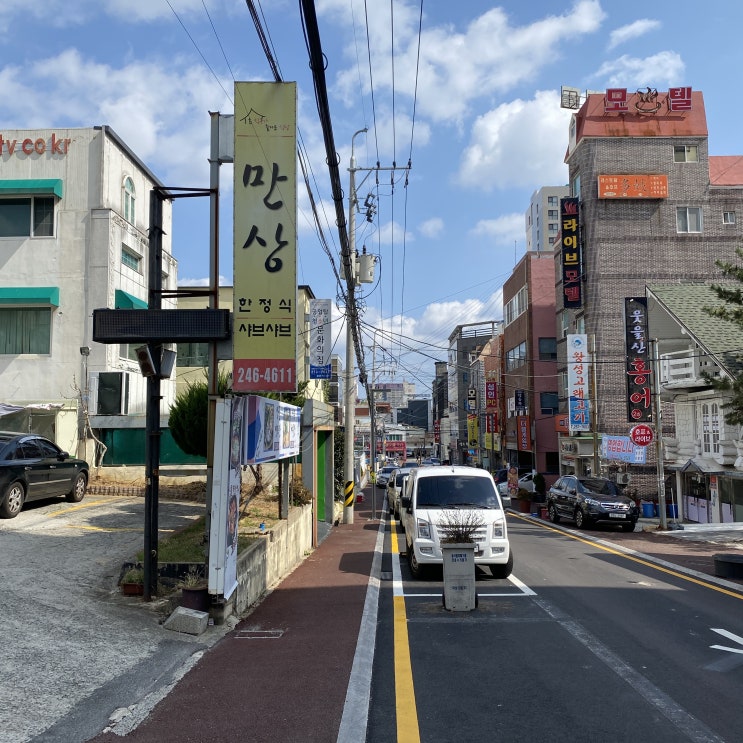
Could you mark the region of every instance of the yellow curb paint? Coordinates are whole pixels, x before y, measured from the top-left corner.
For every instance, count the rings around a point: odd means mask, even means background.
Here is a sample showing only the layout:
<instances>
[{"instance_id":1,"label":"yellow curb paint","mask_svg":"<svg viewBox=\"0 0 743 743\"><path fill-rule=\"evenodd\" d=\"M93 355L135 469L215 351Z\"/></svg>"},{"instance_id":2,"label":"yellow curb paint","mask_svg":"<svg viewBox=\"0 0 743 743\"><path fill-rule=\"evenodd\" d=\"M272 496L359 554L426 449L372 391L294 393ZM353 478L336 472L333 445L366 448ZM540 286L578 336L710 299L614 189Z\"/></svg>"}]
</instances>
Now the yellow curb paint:
<instances>
[{"instance_id":1,"label":"yellow curb paint","mask_svg":"<svg viewBox=\"0 0 743 743\"><path fill-rule=\"evenodd\" d=\"M96 501L87 501L78 505L72 506L56 512L47 514L48 517L52 518L56 517L80 510L111 502L110 500L100 500Z\"/></svg>"},{"instance_id":2,"label":"yellow curb paint","mask_svg":"<svg viewBox=\"0 0 743 743\"><path fill-rule=\"evenodd\" d=\"M420 737L411 662L404 595L393 595L394 662L396 706L397 738L398 743L420 743ZM396 526L396 522L391 518L391 547L393 555L399 554Z\"/></svg>"}]
</instances>

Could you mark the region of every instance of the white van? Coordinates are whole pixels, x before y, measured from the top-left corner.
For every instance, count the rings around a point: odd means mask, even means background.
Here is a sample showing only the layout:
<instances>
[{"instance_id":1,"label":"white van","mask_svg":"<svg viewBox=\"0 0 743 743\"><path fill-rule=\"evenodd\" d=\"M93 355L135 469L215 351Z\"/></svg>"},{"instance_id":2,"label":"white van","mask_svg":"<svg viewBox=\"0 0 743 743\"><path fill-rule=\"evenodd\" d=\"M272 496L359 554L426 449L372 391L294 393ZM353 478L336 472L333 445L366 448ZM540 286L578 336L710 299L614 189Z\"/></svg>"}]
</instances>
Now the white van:
<instances>
[{"instance_id":1,"label":"white van","mask_svg":"<svg viewBox=\"0 0 743 743\"><path fill-rule=\"evenodd\" d=\"M487 565L495 578L508 578L514 565L508 537L505 513L492 476L486 470L460 466L420 467L410 472L407 486L401 499L401 518L406 537L407 554L413 576L420 578L427 565L442 565L441 534L443 525L465 521L478 523L475 532L475 564Z\"/></svg>"}]
</instances>

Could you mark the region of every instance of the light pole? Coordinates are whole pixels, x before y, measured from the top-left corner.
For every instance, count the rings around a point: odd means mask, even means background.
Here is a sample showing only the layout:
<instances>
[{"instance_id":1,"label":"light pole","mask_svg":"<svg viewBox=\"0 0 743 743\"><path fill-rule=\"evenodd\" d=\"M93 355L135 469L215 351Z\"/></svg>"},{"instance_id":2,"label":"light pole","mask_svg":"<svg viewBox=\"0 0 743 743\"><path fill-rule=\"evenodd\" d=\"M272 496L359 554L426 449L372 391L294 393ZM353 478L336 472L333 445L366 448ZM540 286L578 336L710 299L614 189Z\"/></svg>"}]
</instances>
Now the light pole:
<instances>
[{"instance_id":1,"label":"light pole","mask_svg":"<svg viewBox=\"0 0 743 743\"><path fill-rule=\"evenodd\" d=\"M357 202L355 187L356 163L354 153L354 141L357 135L367 132L366 128L353 133L351 149L349 191L349 255L342 257L346 275L347 289L346 326L346 363L345 386L345 429L344 446L345 450L344 473L345 490L344 499L344 524L353 524L353 511L355 498L354 491L355 480L354 475L354 437L355 415L354 352L352 325L353 321L353 290L356 284L355 217Z\"/></svg>"}]
</instances>

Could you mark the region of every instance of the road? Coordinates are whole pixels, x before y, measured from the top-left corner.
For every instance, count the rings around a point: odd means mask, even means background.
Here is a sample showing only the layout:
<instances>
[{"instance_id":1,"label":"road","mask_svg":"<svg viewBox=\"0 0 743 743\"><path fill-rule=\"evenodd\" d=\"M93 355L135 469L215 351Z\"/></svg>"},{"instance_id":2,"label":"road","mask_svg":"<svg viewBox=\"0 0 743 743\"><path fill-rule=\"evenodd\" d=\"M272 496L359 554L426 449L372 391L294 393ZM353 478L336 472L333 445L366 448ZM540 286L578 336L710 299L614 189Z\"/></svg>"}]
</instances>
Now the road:
<instances>
[{"instance_id":1,"label":"road","mask_svg":"<svg viewBox=\"0 0 743 743\"><path fill-rule=\"evenodd\" d=\"M388 535L382 567L383 577L367 742L397 741L435 743L479 739L509 741L672 741L739 741L743 718L739 701L743 692L743 595L707 586L591 542L589 532L570 536L548 524L529 523L511 516L510 535L516 558L512 580L494 580L484 568L476 581L480 606L472 613L444 611L440 579L418 582L411 579L405 560L398 560L398 551L404 551L404 538Z\"/></svg>"},{"instance_id":2,"label":"road","mask_svg":"<svg viewBox=\"0 0 743 743\"><path fill-rule=\"evenodd\" d=\"M13 520L0 520L0 539L2 562L0 617L4 638L0 662L0 743L22 743L26 741L83 741L104 728L115 709L124 715L128 706L167 684L206 648L220 628L211 628L197 639L163 630L140 600L119 596L116 585L122 562L132 559L143 543L143 498L89 495L78 505L55 499L30 504ZM160 502L159 521L161 535L184 526L203 513L203 504Z\"/></svg>"}]
</instances>

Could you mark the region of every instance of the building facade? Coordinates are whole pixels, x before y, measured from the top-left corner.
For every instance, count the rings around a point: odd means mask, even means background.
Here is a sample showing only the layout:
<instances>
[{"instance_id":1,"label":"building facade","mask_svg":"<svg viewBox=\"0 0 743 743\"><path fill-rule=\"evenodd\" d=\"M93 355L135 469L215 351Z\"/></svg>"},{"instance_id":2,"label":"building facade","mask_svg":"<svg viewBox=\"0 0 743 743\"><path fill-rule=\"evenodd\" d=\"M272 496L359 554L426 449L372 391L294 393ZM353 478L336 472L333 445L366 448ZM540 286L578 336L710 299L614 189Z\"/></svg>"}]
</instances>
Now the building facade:
<instances>
[{"instance_id":1,"label":"building facade","mask_svg":"<svg viewBox=\"0 0 743 743\"><path fill-rule=\"evenodd\" d=\"M567 159L573 213L561 216L562 241L556 243L557 331L561 378L561 411L567 404L567 334L585 333L595 350L592 368L596 436L568 435L561 439L561 471L590 472L598 461L596 443L604 435L626 436L633 422L628 419L628 383L624 312L625 297L644 296L646 285L660 286L691 282L712 282L721 279L716 260L733 260L742 236L743 182L734 164L741 159L710 157L703 93L680 87L667 92L614 90L590 95L571 121ZM647 451L646 463L628 467L640 492L657 492L655 472L657 463L653 451ZM579 250L566 243L565 228L575 220L579 229ZM673 415L664 415L662 435L673 437ZM642 404L653 405L649 390ZM598 467L605 473L610 462L602 461Z\"/></svg>"},{"instance_id":2,"label":"building facade","mask_svg":"<svg viewBox=\"0 0 743 743\"><path fill-rule=\"evenodd\" d=\"M161 183L109 126L76 129L3 130L0 134L0 278L0 376L3 390L1 402L19 405L42 403L75 410L75 427L56 428L58 444L93 461L96 455L79 442L91 428L105 436L108 431L145 429L146 383L141 373L134 348L124 345L103 345L92 341L92 313L95 308L145 308L148 302L148 256L149 196L152 189ZM177 288L177 264L171 253L171 202L163 203L163 289ZM163 380L161 412L166 417L175 395L175 381ZM173 307L173 302L163 299L162 308Z\"/></svg>"},{"instance_id":3,"label":"building facade","mask_svg":"<svg viewBox=\"0 0 743 743\"><path fill-rule=\"evenodd\" d=\"M529 207L525 215L526 252L545 252L551 254L559 234L559 219L560 199L569 195L569 186L546 186L534 192L531 197Z\"/></svg>"}]
</instances>

